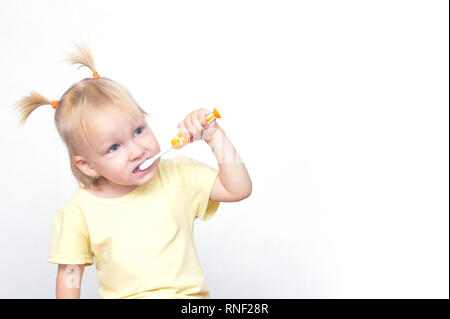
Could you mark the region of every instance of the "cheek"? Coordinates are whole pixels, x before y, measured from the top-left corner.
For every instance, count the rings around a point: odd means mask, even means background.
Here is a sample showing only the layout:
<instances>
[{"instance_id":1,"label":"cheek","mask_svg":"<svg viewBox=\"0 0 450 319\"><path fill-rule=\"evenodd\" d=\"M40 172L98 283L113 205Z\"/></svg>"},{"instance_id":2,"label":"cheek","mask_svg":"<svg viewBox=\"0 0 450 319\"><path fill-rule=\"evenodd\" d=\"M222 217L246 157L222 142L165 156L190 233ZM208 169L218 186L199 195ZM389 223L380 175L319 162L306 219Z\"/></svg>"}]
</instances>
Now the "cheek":
<instances>
[{"instance_id":1,"label":"cheek","mask_svg":"<svg viewBox=\"0 0 450 319\"><path fill-rule=\"evenodd\" d=\"M102 162L102 164L101 164L104 171L109 172L114 172L114 168L119 166L120 158L119 156L115 156L113 159L112 157L107 160Z\"/></svg>"},{"instance_id":2,"label":"cheek","mask_svg":"<svg viewBox=\"0 0 450 319\"><path fill-rule=\"evenodd\" d=\"M117 167L119 167L125 163L126 161L127 156L123 150L119 150L116 154L110 154L113 156L106 156L103 160L102 158L101 164L103 168L110 171L114 171Z\"/></svg>"},{"instance_id":3,"label":"cheek","mask_svg":"<svg viewBox=\"0 0 450 319\"><path fill-rule=\"evenodd\" d=\"M153 151L160 151L160 147L158 142L155 137L151 134L146 141L148 143L146 143L149 149Z\"/></svg>"},{"instance_id":4,"label":"cheek","mask_svg":"<svg viewBox=\"0 0 450 319\"><path fill-rule=\"evenodd\" d=\"M154 148L156 152L160 152L160 150L161 150L159 145L157 141L156 140L153 146L153 150Z\"/></svg>"}]
</instances>

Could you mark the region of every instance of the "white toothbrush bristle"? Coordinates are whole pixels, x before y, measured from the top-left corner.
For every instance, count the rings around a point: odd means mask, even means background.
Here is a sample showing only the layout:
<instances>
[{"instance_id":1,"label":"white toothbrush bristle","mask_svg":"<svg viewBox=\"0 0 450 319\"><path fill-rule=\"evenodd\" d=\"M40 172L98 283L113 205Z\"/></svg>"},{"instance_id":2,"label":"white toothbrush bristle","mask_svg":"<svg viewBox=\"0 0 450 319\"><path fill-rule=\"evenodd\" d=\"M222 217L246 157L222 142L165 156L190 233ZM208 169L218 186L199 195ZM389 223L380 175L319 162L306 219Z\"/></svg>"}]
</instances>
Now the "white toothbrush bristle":
<instances>
[{"instance_id":1,"label":"white toothbrush bristle","mask_svg":"<svg viewBox=\"0 0 450 319\"><path fill-rule=\"evenodd\" d=\"M164 154L168 152L173 149L171 146L170 148L164 151L162 151L157 154L151 158L146 160L146 161L142 163L139 167L140 170L144 170L151 166L154 162Z\"/></svg>"},{"instance_id":2,"label":"white toothbrush bristle","mask_svg":"<svg viewBox=\"0 0 450 319\"><path fill-rule=\"evenodd\" d=\"M143 170L149 167L153 163L153 159L149 159L147 160L142 164L139 166L140 171L141 170Z\"/></svg>"}]
</instances>

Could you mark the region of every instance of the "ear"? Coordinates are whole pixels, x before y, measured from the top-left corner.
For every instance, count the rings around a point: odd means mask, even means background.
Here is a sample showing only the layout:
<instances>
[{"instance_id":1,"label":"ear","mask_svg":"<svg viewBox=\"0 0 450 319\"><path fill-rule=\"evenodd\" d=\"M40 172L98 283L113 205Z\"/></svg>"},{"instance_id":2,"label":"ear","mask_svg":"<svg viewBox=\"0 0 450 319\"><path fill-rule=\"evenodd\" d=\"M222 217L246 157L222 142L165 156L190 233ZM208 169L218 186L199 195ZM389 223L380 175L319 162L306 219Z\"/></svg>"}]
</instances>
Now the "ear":
<instances>
[{"instance_id":1,"label":"ear","mask_svg":"<svg viewBox=\"0 0 450 319\"><path fill-rule=\"evenodd\" d=\"M91 177L96 177L98 174L97 170L94 169L87 159L82 156L77 155L72 157L77 167L85 174Z\"/></svg>"}]
</instances>

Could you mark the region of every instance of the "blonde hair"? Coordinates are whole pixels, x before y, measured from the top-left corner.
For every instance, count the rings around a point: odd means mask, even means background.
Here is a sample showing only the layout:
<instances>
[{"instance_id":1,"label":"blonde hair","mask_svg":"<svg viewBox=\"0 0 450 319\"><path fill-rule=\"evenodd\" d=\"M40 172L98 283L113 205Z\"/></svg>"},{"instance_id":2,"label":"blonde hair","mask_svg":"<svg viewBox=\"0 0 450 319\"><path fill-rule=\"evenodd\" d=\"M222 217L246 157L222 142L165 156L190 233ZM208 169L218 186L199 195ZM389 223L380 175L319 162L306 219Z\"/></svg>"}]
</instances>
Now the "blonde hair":
<instances>
[{"instance_id":1,"label":"blonde hair","mask_svg":"<svg viewBox=\"0 0 450 319\"><path fill-rule=\"evenodd\" d=\"M86 78L74 84L64 93L60 99L55 112L55 125L68 150L72 172L79 184L91 189L98 189L101 177L92 177L85 174L78 168L73 159L75 155L81 154L87 149L92 152L97 151L92 138L92 127L89 120L96 112L113 111L119 111L122 117L130 119L149 115L136 102L126 88L111 79L102 77L98 78ZM52 101L37 92L33 91L18 102L16 108L19 114L19 126L24 125L31 113L41 105L51 105ZM90 49L86 46L76 45L76 50L69 55L68 62L89 68L93 73L97 72Z\"/></svg>"}]
</instances>

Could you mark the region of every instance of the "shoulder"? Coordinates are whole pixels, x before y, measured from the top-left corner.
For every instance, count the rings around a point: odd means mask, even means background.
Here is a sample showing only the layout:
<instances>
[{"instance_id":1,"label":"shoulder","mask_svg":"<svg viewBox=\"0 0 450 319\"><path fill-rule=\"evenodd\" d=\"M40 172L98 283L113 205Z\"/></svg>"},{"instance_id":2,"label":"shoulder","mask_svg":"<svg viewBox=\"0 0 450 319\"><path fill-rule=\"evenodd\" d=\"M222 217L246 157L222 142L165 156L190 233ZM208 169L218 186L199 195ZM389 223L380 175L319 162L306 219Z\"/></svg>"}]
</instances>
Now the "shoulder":
<instances>
[{"instance_id":1,"label":"shoulder","mask_svg":"<svg viewBox=\"0 0 450 319\"><path fill-rule=\"evenodd\" d=\"M196 159L189 157L181 155L179 155L175 157L167 160L168 164L178 168L185 168L189 167L190 168L198 166L207 166L206 164Z\"/></svg>"},{"instance_id":2,"label":"shoulder","mask_svg":"<svg viewBox=\"0 0 450 319\"><path fill-rule=\"evenodd\" d=\"M68 232L75 232L78 234L87 235L87 227L85 215L83 211L76 201L76 196L70 198L67 202L62 205L58 207L55 217L54 222L54 228L57 233Z\"/></svg>"},{"instance_id":3,"label":"shoulder","mask_svg":"<svg viewBox=\"0 0 450 319\"><path fill-rule=\"evenodd\" d=\"M63 204L58 207L57 213L58 215L73 216L82 216L83 214L81 207L80 202L82 198L80 189L78 189L74 195Z\"/></svg>"},{"instance_id":4,"label":"shoulder","mask_svg":"<svg viewBox=\"0 0 450 319\"><path fill-rule=\"evenodd\" d=\"M204 170L213 170L218 171L203 162L196 159L185 156L179 155L170 159L166 159L161 161L163 170L170 171L173 173L182 174L188 174L191 172L200 172Z\"/></svg>"},{"instance_id":5,"label":"shoulder","mask_svg":"<svg viewBox=\"0 0 450 319\"><path fill-rule=\"evenodd\" d=\"M163 159L162 158L161 163L165 163L167 165L181 165L194 162L196 160L190 157L185 156L181 155L177 155L177 156L167 159Z\"/></svg>"},{"instance_id":6,"label":"shoulder","mask_svg":"<svg viewBox=\"0 0 450 319\"><path fill-rule=\"evenodd\" d=\"M178 183L186 181L187 179L199 169L207 165L193 158L181 155L174 156L176 157L165 159L161 159L159 166L159 172L163 180L170 180L175 179Z\"/></svg>"},{"instance_id":7,"label":"shoulder","mask_svg":"<svg viewBox=\"0 0 450 319\"><path fill-rule=\"evenodd\" d=\"M175 183L179 183L182 177L183 173L183 164L187 158L183 156L177 156L173 158L161 159L158 168L158 172L163 182L175 181Z\"/></svg>"}]
</instances>

